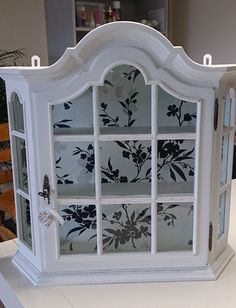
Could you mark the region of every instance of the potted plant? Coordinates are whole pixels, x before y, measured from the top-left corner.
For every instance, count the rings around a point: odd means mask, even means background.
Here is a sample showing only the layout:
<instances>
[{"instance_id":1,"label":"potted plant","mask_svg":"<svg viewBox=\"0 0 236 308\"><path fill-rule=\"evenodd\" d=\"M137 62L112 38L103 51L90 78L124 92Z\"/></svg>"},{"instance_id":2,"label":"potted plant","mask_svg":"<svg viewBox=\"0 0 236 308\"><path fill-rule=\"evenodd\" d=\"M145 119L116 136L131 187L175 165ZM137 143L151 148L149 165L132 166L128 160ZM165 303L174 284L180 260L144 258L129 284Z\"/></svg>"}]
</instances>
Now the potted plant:
<instances>
[{"instance_id":1,"label":"potted plant","mask_svg":"<svg viewBox=\"0 0 236 308\"><path fill-rule=\"evenodd\" d=\"M0 50L0 66L13 65L17 65L17 60L25 56L21 49L19 49L8 51L1 49ZM0 78L0 123L3 123L8 122L7 111L6 96L5 89L5 85L4 81Z\"/></svg>"}]
</instances>

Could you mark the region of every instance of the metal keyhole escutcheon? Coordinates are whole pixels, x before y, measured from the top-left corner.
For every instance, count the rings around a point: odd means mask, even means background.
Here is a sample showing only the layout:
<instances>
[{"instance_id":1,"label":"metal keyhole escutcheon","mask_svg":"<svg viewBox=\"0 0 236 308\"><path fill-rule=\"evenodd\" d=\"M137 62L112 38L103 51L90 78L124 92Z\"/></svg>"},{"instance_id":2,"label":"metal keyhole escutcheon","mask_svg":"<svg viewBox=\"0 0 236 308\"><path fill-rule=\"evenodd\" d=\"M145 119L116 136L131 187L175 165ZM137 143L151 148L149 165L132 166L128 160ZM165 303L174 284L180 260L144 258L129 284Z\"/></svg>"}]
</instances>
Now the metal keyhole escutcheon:
<instances>
[{"instance_id":1,"label":"metal keyhole escutcheon","mask_svg":"<svg viewBox=\"0 0 236 308\"><path fill-rule=\"evenodd\" d=\"M50 190L49 179L47 175L44 176L43 185L43 190L42 192L38 192L38 195L44 198L44 200L47 199L49 205L50 203Z\"/></svg>"}]
</instances>

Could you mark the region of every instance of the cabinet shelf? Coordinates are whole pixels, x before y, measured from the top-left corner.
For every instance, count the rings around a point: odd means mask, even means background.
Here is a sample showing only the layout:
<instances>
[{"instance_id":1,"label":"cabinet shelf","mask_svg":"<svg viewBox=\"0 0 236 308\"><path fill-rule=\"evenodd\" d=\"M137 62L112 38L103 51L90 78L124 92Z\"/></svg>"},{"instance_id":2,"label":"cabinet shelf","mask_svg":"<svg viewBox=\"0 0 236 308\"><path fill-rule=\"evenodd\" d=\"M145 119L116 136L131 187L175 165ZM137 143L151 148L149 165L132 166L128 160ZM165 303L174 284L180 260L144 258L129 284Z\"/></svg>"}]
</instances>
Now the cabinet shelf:
<instances>
[{"instance_id":1,"label":"cabinet shelf","mask_svg":"<svg viewBox=\"0 0 236 308\"><path fill-rule=\"evenodd\" d=\"M113 183L109 184L102 184L102 190L101 203L108 204L106 203L133 202L140 202L151 203L151 183ZM58 194L57 198L59 203L64 204L70 204L75 202L80 203L82 202L87 203L95 202L95 184L66 184L64 185L58 185ZM193 201L193 182L187 183L157 183L158 195L157 202L169 202L173 200L189 201Z\"/></svg>"},{"instance_id":2,"label":"cabinet shelf","mask_svg":"<svg viewBox=\"0 0 236 308\"><path fill-rule=\"evenodd\" d=\"M74 29L78 32L88 32L96 28L94 27L77 27Z\"/></svg>"},{"instance_id":3,"label":"cabinet shelf","mask_svg":"<svg viewBox=\"0 0 236 308\"><path fill-rule=\"evenodd\" d=\"M103 141L120 140L151 140L152 136L150 127L104 127L100 128L100 134L99 139ZM90 141L94 140L94 134L92 128L56 128L53 130L54 136L54 140L59 141ZM175 139L173 140L179 139L192 140L196 139L196 128L192 127L183 127L165 126L158 129L157 139L162 140Z\"/></svg>"}]
</instances>

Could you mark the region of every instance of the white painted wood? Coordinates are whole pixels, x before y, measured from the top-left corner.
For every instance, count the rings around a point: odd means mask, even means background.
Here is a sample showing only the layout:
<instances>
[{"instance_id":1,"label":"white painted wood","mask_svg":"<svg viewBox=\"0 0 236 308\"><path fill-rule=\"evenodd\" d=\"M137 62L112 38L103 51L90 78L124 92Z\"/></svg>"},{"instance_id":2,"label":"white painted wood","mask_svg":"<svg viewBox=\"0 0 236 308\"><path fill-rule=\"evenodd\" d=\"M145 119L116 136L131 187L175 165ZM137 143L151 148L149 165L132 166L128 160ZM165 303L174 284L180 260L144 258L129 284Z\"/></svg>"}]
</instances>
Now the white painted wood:
<instances>
[{"instance_id":1,"label":"white painted wood","mask_svg":"<svg viewBox=\"0 0 236 308\"><path fill-rule=\"evenodd\" d=\"M215 279L232 257L232 251L227 245L229 208L228 204L225 219L226 232L220 241L216 240L219 192L227 191L229 201L230 191L230 176L224 188L219 185L220 168L221 138L223 134L230 135L230 141L228 159L228 177L232 162L233 127L223 129L223 99L219 96L219 127L214 131L214 110L216 93L223 93L222 87L226 88L236 76L236 68L224 66L202 66L191 61L180 47L173 47L167 39L155 30L141 24L129 22L118 22L102 26L92 31L75 48L69 48L54 66L37 68L28 67L0 68L0 76L6 80L8 101L11 101L12 93L17 93L24 107L25 127L24 133L13 130L14 118L10 115L12 138L20 138L26 140L28 173L30 186L27 193L20 189L15 175L16 195L21 195L31 202L32 250L20 238L18 252L14 258L14 262L34 284L128 282ZM150 122L141 127L100 127L100 108L99 87L104 87L107 74L118 65L131 65L138 69L143 76L144 84L151 88L150 109ZM107 208L118 208L123 204L138 207L149 207L151 214L151 244L143 251L103 251L103 204ZM61 253L61 228L54 223L47 229L38 222L38 214L48 208L59 212L64 208L72 205L96 205L97 253L72 253L68 255ZM130 141L137 140L152 146L151 175L152 182L122 183L113 183L108 186L102 182L101 168L103 156L109 155L108 150L101 152L101 145L113 141ZM192 246L185 248L170 248L165 251L158 247L159 235L157 231L159 226L157 210L157 203L170 204L181 203L181 208L189 209L193 203ZM194 159L194 180L171 181L158 182L157 175L158 144L159 140L176 140L192 142L195 146ZM95 157L94 180L76 184L57 184L56 151L55 142L64 147L73 144L93 144ZM71 128L53 128L52 109L78 98L92 88L92 98L87 103L91 108L93 128L85 127ZM175 105L177 100L196 105L197 115L196 125L177 127L168 123L159 126L159 91L164 91L174 99L170 104ZM43 182L45 174L49 177L50 191L50 204L37 194L43 191ZM210 221L214 225L213 246L212 252L208 252L208 238ZM18 211L18 224L23 220ZM13 148L13 163L17 158Z\"/></svg>"},{"instance_id":2,"label":"white painted wood","mask_svg":"<svg viewBox=\"0 0 236 308\"><path fill-rule=\"evenodd\" d=\"M98 91L97 87L93 87L93 119L94 131L94 135L95 141L94 139L95 161L95 183L96 205L96 209L97 221L96 219L97 227L97 254L101 256L103 248L102 245L102 213L101 204L100 202L102 193L101 190L101 162L101 158L100 143L98 138L100 134L99 120L98 101Z\"/></svg>"},{"instance_id":3,"label":"white painted wood","mask_svg":"<svg viewBox=\"0 0 236 308\"><path fill-rule=\"evenodd\" d=\"M157 130L158 124L158 113L157 109L158 101L158 87L154 85L151 88L151 121L152 143L151 142L152 149L152 157L151 166L152 170L151 179L152 179L151 186L151 195L152 199L151 208L151 251L153 254L157 253L157 235L158 237L157 228L157 201L156 203L157 195L157 175L156 177L157 171L157 154L158 156L156 137L158 129Z\"/></svg>"}]
</instances>

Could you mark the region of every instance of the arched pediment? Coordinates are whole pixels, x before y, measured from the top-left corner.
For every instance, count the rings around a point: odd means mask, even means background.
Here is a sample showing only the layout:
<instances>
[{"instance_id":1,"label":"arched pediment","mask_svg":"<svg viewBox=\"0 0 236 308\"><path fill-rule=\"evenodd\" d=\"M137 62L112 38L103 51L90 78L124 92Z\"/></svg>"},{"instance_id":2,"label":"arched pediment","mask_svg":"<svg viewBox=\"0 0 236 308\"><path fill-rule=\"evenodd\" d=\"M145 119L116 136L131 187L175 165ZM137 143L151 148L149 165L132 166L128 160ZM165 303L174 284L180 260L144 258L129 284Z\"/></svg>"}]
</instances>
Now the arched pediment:
<instances>
[{"instance_id":1,"label":"arched pediment","mask_svg":"<svg viewBox=\"0 0 236 308\"><path fill-rule=\"evenodd\" d=\"M151 27L135 22L122 21L106 24L95 29L89 33L73 48L67 48L64 54L56 63L49 67L33 68L23 68L19 71L28 79L41 82L60 79L74 71L80 69L89 71L94 64L98 65L102 65L101 58L105 58L110 57L110 60L127 62L132 59L134 63L138 52L141 57L146 57L145 62L158 69L163 69L176 78L188 84L206 87L217 87L220 78L227 70L226 66L206 66L198 64L193 61L187 56L182 47L174 47L166 37ZM136 54L132 52L132 48L136 50Z\"/></svg>"}]
</instances>

